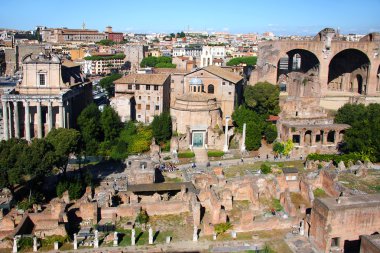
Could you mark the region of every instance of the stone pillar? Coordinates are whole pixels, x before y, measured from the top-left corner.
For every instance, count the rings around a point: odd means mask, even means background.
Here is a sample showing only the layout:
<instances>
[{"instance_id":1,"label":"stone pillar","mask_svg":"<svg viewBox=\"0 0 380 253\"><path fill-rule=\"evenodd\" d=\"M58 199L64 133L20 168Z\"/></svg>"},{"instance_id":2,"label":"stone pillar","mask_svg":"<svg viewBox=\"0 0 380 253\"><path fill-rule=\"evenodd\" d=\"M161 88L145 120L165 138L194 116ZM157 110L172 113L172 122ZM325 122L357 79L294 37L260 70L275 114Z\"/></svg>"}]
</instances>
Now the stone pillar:
<instances>
[{"instance_id":1,"label":"stone pillar","mask_svg":"<svg viewBox=\"0 0 380 253\"><path fill-rule=\"evenodd\" d=\"M18 251L17 238L15 237L14 236L13 243L12 253L17 253Z\"/></svg>"},{"instance_id":2,"label":"stone pillar","mask_svg":"<svg viewBox=\"0 0 380 253\"><path fill-rule=\"evenodd\" d=\"M229 116L226 116L225 121L225 142L223 150L225 152L229 151L228 150L228 122L230 118Z\"/></svg>"},{"instance_id":3,"label":"stone pillar","mask_svg":"<svg viewBox=\"0 0 380 253\"><path fill-rule=\"evenodd\" d=\"M231 235L232 239L236 239L237 237L237 232L235 231L231 231Z\"/></svg>"},{"instance_id":4,"label":"stone pillar","mask_svg":"<svg viewBox=\"0 0 380 253\"><path fill-rule=\"evenodd\" d=\"M301 236L304 236L304 220L301 220L300 224L299 233Z\"/></svg>"},{"instance_id":5,"label":"stone pillar","mask_svg":"<svg viewBox=\"0 0 380 253\"><path fill-rule=\"evenodd\" d=\"M311 140L311 146L315 146L316 144L316 135L314 131L312 131L310 136Z\"/></svg>"},{"instance_id":6,"label":"stone pillar","mask_svg":"<svg viewBox=\"0 0 380 253\"><path fill-rule=\"evenodd\" d=\"M19 102L15 101L13 102L14 108L14 122L15 132L15 136L16 138L20 138L20 131L19 120L18 103Z\"/></svg>"},{"instance_id":7,"label":"stone pillar","mask_svg":"<svg viewBox=\"0 0 380 253\"><path fill-rule=\"evenodd\" d=\"M217 238L217 235L214 231L213 236L213 237L214 242Z\"/></svg>"},{"instance_id":8,"label":"stone pillar","mask_svg":"<svg viewBox=\"0 0 380 253\"><path fill-rule=\"evenodd\" d=\"M193 242L197 242L198 240L198 230L197 226L194 226L193 235Z\"/></svg>"},{"instance_id":9,"label":"stone pillar","mask_svg":"<svg viewBox=\"0 0 380 253\"><path fill-rule=\"evenodd\" d=\"M33 238L33 252L37 252L38 251L37 238L35 235Z\"/></svg>"},{"instance_id":10,"label":"stone pillar","mask_svg":"<svg viewBox=\"0 0 380 253\"><path fill-rule=\"evenodd\" d=\"M60 124L59 124L61 128L62 128L66 127L64 125L64 109L63 104L60 104L59 107L59 116Z\"/></svg>"},{"instance_id":11,"label":"stone pillar","mask_svg":"<svg viewBox=\"0 0 380 253\"><path fill-rule=\"evenodd\" d=\"M7 104L8 120L8 132L9 138L12 138L13 137L12 130L12 117L11 108L11 104L9 101Z\"/></svg>"},{"instance_id":12,"label":"stone pillar","mask_svg":"<svg viewBox=\"0 0 380 253\"><path fill-rule=\"evenodd\" d=\"M25 137L27 141L31 141L30 128L30 115L29 102L27 101L26 100L24 104L25 108Z\"/></svg>"},{"instance_id":13,"label":"stone pillar","mask_svg":"<svg viewBox=\"0 0 380 253\"><path fill-rule=\"evenodd\" d=\"M246 150L245 142L246 136L246 123L244 123L243 126L242 142L241 147L241 152L245 152Z\"/></svg>"},{"instance_id":14,"label":"stone pillar","mask_svg":"<svg viewBox=\"0 0 380 253\"><path fill-rule=\"evenodd\" d=\"M38 138L42 138L43 137L42 134L42 118L41 107L41 103L39 100L37 103L37 132Z\"/></svg>"},{"instance_id":15,"label":"stone pillar","mask_svg":"<svg viewBox=\"0 0 380 253\"><path fill-rule=\"evenodd\" d=\"M56 241L54 243L54 250L58 250L59 248L59 243L60 242Z\"/></svg>"},{"instance_id":16,"label":"stone pillar","mask_svg":"<svg viewBox=\"0 0 380 253\"><path fill-rule=\"evenodd\" d=\"M304 136L305 138L304 134L305 135L304 131L300 131L300 146L303 147L304 145Z\"/></svg>"},{"instance_id":17,"label":"stone pillar","mask_svg":"<svg viewBox=\"0 0 380 253\"><path fill-rule=\"evenodd\" d=\"M115 231L114 233L113 246L116 247L118 246L118 232Z\"/></svg>"},{"instance_id":18,"label":"stone pillar","mask_svg":"<svg viewBox=\"0 0 380 253\"><path fill-rule=\"evenodd\" d=\"M8 114L7 101L2 101L3 117L3 124L4 136L4 140L8 140L9 138L8 120Z\"/></svg>"},{"instance_id":19,"label":"stone pillar","mask_svg":"<svg viewBox=\"0 0 380 253\"><path fill-rule=\"evenodd\" d=\"M99 248L99 243L98 234L98 230L95 230L94 235L94 248Z\"/></svg>"},{"instance_id":20,"label":"stone pillar","mask_svg":"<svg viewBox=\"0 0 380 253\"><path fill-rule=\"evenodd\" d=\"M149 243L150 245L153 244L153 231L151 227L149 229Z\"/></svg>"},{"instance_id":21,"label":"stone pillar","mask_svg":"<svg viewBox=\"0 0 380 253\"><path fill-rule=\"evenodd\" d=\"M171 238L172 237L168 236L166 238L166 244L170 244Z\"/></svg>"},{"instance_id":22,"label":"stone pillar","mask_svg":"<svg viewBox=\"0 0 380 253\"><path fill-rule=\"evenodd\" d=\"M324 130L323 133L323 140L322 144L325 145L327 144L327 141L328 131Z\"/></svg>"},{"instance_id":23,"label":"stone pillar","mask_svg":"<svg viewBox=\"0 0 380 253\"><path fill-rule=\"evenodd\" d=\"M74 234L73 249L76 250L77 250L78 246L77 239L77 235L75 232Z\"/></svg>"},{"instance_id":24,"label":"stone pillar","mask_svg":"<svg viewBox=\"0 0 380 253\"><path fill-rule=\"evenodd\" d=\"M136 242L135 230L133 227L131 237L131 245L134 246Z\"/></svg>"},{"instance_id":25,"label":"stone pillar","mask_svg":"<svg viewBox=\"0 0 380 253\"><path fill-rule=\"evenodd\" d=\"M50 132L52 130L53 126L53 118L52 107L52 103L50 100L48 103L48 132Z\"/></svg>"},{"instance_id":26,"label":"stone pillar","mask_svg":"<svg viewBox=\"0 0 380 253\"><path fill-rule=\"evenodd\" d=\"M335 130L334 140L334 144L337 145L339 141L339 131L337 130Z\"/></svg>"}]
</instances>

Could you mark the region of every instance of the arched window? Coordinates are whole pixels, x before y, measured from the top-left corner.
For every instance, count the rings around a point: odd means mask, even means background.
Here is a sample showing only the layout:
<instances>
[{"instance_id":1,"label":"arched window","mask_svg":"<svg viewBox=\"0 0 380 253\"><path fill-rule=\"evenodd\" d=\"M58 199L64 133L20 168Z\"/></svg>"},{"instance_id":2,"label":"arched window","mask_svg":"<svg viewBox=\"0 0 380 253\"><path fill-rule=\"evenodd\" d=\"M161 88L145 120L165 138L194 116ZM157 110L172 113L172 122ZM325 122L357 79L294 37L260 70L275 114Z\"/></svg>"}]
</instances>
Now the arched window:
<instances>
[{"instance_id":1,"label":"arched window","mask_svg":"<svg viewBox=\"0 0 380 253\"><path fill-rule=\"evenodd\" d=\"M213 94L214 94L214 85L210 84L209 86L208 84L208 93Z\"/></svg>"}]
</instances>

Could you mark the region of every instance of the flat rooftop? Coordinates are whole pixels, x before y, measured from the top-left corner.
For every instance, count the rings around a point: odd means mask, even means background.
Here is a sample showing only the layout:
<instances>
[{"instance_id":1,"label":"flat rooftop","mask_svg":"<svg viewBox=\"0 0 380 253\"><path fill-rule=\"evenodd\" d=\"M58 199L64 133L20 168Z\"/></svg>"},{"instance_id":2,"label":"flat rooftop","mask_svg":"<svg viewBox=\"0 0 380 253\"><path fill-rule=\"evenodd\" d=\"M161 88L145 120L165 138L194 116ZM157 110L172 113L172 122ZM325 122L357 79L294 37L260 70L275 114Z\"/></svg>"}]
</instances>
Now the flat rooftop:
<instances>
[{"instance_id":1,"label":"flat rooftop","mask_svg":"<svg viewBox=\"0 0 380 253\"><path fill-rule=\"evenodd\" d=\"M364 194L362 195L353 196L345 197L339 197L340 199L340 203L337 202L337 198L317 198L316 201L320 202L328 208L326 209L332 210L361 208L366 207L376 207L380 208L380 194Z\"/></svg>"},{"instance_id":2,"label":"flat rooftop","mask_svg":"<svg viewBox=\"0 0 380 253\"><path fill-rule=\"evenodd\" d=\"M139 193L146 192L157 192L176 191L180 191L183 184L185 186L187 190L192 192L196 192L196 190L194 186L191 182L182 182L180 183L160 183L144 184L128 185L127 190L135 193L141 192Z\"/></svg>"}]
</instances>

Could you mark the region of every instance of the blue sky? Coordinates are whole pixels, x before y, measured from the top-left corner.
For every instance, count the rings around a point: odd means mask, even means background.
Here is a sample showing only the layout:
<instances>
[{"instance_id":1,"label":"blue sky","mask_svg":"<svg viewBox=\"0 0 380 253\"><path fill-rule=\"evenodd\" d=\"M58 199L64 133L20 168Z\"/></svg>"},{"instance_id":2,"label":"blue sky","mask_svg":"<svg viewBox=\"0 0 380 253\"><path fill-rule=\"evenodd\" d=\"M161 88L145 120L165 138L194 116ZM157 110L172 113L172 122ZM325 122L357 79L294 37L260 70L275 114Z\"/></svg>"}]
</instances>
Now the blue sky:
<instances>
[{"instance_id":1,"label":"blue sky","mask_svg":"<svg viewBox=\"0 0 380 253\"><path fill-rule=\"evenodd\" d=\"M0 27L4 28L27 29L33 29L37 25L42 25L50 27L59 27L80 28L84 20L86 27L103 31L107 25L113 26L114 31L129 32L176 32L190 28L190 30L225 31L232 33L245 33L252 32L261 33L267 31L271 31L278 35L298 34L307 35L313 35L325 27L340 28L342 33L358 33L365 34L375 31L380 31L380 0L262 0L153 0L118 1L114 0L66 0L62 1L54 0L10 0L1 2L2 11L0 17Z\"/></svg>"}]
</instances>

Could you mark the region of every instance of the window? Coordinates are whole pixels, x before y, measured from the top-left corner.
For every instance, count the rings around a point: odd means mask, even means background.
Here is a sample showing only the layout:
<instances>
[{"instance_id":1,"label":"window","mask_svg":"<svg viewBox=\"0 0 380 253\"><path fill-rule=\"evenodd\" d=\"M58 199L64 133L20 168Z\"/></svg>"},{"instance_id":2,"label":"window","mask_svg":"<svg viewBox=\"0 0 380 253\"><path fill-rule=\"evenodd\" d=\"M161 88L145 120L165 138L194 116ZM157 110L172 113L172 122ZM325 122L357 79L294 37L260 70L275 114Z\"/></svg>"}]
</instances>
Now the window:
<instances>
[{"instance_id":1,"label":"window","mask_svg":"<svg viewBox=\"0 0 380 253\"><path fill-rule=\"evenodd\" d=\"M132 84L128 84L128 90L132 90Z\"/></svg>"},{"instance_id":2,"label":"window","mask_svg":"<svg viewBox=\"0 0 380 253\"><path fill-rule=\"evenodd\" d=\"M141 100L141 96L137 97L140 99L138 100Z\"/></svg>"},{"instance_id":3,"label":"window","mask_svg":"<svg viewBox=\"0 0 380 253\"><path fill-rule=\"evenodd\" d=\"M184 80L181 80L182 85L184 82Z\"/></svg>"},{"instance_id":4,"label":"window","mask_svg":"<svg viewBox=\"0 0 380 253\"><path fill-rule=\"evenodd\" d=\"M141 110L141 104L137 104L137 109L140 110Z\"/></svg>"},{"instance_id":5,"label":"window","mask_svg":"<svg viewBox=\"0 0 380 253\"><path fill-rule=\"evenodd\" d=\"M148 105L150 104L146 105L146 110L150 110L150 105Z\"/></svg>"},{"instance_id":6,"label":"window","mask_svg":"<svg viewBox=\"0 0 380 253\"><path fill-rule=\"evenodd\" d=\"M227 93L230 95L233 93L229 92Z\"/></svg>"},{"instance_id":7,"label":"window","mask_svg":"<svg viewBox=\"0 0 380 253\"><path fill-rule=\"evenodd\" d=\"M158 91L158 87L159 89L158 85L154 85L154 90L157 91Z\"/></svg>"},{"instance_id":8,"label":"window","mask_svg":"<svg viewBox=\"0 0 380 253\"><path fill-rule=\"evenodd\" d=\"M136 90L140 90L140 85L138 84L136 84L135 87Z\"/></svg>"},{"instance_id":9,"label":"window","mask_svg":"<svg viewBox=\"0 0 380 253\"><path fill-rule=\"evenodd\" d=\"M159 110L159 105L156 105L155 108L155 110Z\"/></svg>"},{"instance_id":10,"label":"window","mask_svg":"<svg viewBox=\"0 0 380 253\"><path fill-rule=\"evenodd\" d=\"M141 115L136 116L139 118L141 118Z\"/></svg>"},{"instance_id":11,"label":"window","mask_svg":"<svg viewBox=\"0 0 380 253\"><path fill-rule=\"evenodd\" d=\"M226 83L224 82L222 82L222 85L226 85Z\"/></svg>"},{"instance_id":12,"label":"window","mask_svg":"<svg viewBox=\"0 0 380 253\"><path fill-rule=\"evenodd\" d=\"M150 85L146 85L146 90L150 90Z\"/></svg>"},{"instance_id":13,"label":"window","mask_svg":"<svg viewBox=\"0 0 380 253\"><path fill-rule=\"evenodd\" d=\"M45 74L39 74L39 85L41 86L45 86L46 85Z\"/></svg>"},{"instance_id":14,"label":"window","mask_svg":"<svg viewBox=\"0 0 380 253\"><path fill-rule=\"evenodd\" d=\"M214 85L210 84L209 86L208 84L208 93L213 94L214 94Z\"/></svg>"},{"instance_id":15,"label":"window","mask_svg":"<svg viewBox=\"0 0 380 253\"><path fill-rule=\"evenodd\" d=\"M148 96L148 101L150 101L150 96Z\"/></svg>"},{"instance_id":16,"label":"window","mask_svg":"<svg viewBox=\"0 0 380 253\"><path fill-rule=\"evenodd\" d=\"M171 83L174 83L174 80L171 80Z\"/></svg>"},{"instance_id":17,"label":"window","mask_svg":"<svg viewBox=\"0 0 380 253\"><path fill-rule=\"evenodd\" d=\"M157 101L158 103L160 99L158 98L160 97L157 97Z\"/></svg>"}]
</instances>

